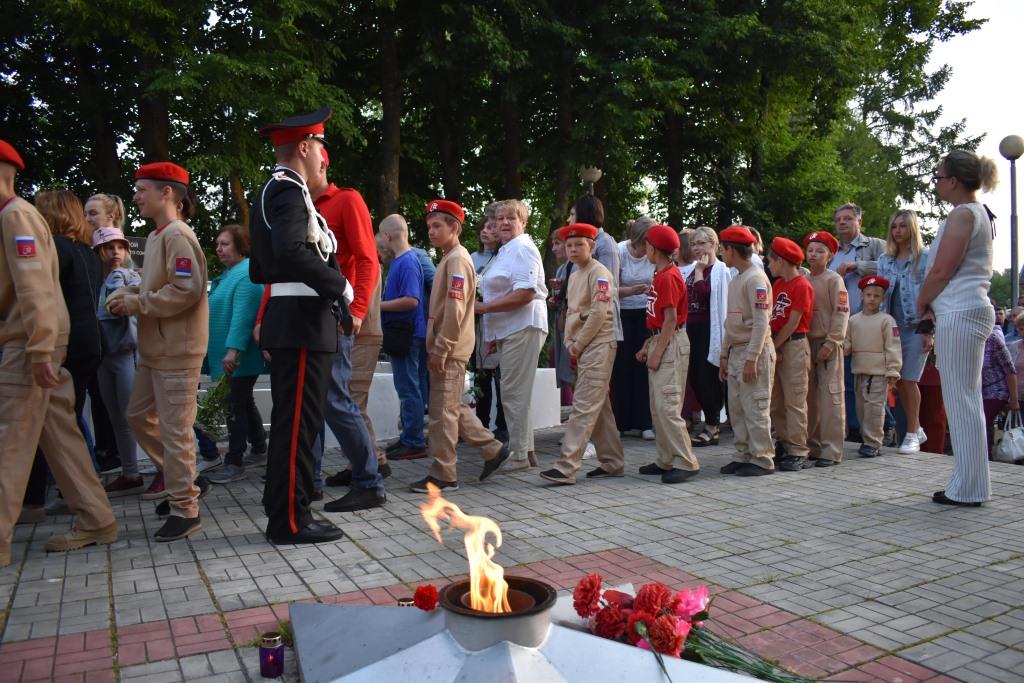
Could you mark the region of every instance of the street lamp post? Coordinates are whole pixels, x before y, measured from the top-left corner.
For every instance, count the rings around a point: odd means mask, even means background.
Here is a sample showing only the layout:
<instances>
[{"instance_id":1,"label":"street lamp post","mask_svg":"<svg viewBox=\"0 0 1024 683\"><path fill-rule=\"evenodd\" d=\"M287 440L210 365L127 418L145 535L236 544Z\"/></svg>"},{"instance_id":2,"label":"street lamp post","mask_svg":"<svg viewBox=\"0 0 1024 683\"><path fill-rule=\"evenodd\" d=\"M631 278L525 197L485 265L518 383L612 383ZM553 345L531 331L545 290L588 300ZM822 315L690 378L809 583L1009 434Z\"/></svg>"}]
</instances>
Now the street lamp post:
<instances>
[{"instance_id":1,"label":"street lamp post","mask_svg":"<svg viewBox=\"0 0 1024 683\"><path fill-rule=\"evenodd\" d=\"M1018 232L1016 194L1016 174L1015 163L1017 159L1024 155L1024 139L1017 135L1008 135L1000 142L999 149L1002 156L1010 161L1010 187L1011 209L1010 227L1011 235L1011 308L1020 300L1018 254Z\"/></svg>"},{"instance_id":2,"label":"street lamp post","mask_svg":"<svg viewBox=\"0 0 1024 683\"><path fill-rule=\"evenodd\" d=\"M587 187L588 194L593 195L594 193L594 186L596 183L603 175L602 170L592 166L590 167L581 167L579 174L581 179Z\"/></svg>"}]
</instances>

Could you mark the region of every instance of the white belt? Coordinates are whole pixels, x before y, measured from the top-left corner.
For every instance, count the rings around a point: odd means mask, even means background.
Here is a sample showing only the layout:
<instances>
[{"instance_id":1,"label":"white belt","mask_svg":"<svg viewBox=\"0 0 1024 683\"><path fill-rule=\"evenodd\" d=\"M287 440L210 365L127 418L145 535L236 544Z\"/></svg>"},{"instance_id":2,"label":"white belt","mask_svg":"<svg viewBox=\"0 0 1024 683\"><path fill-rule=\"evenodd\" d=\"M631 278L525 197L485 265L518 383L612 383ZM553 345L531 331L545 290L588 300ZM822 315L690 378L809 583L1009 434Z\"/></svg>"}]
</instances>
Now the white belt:
<instances>
[{"instance_id":1,"label":"white belt","mask_svg":"<svg viewBox=\"0 0 1024 683\"><path fill-rule=\"evenodd\" d=\"M294 282L289 283L271 283L271 297L288 296L319 297L320 295L313 289L304 283ZM354 298L354 291L350 283L346 280L343 298L346 304L351 304Z\"/></svg>"},{"instance_id":2,"label":"white belt","mask_svg":"<svg viewBox=\"0 0 1024 683\"><path fill-rule=\"evenodd\" d=\"M271 283L271 297L286 296L318 297L319 295L316 291L304 283L294 282L286 283Z\"/></svg>"}]
</instances>

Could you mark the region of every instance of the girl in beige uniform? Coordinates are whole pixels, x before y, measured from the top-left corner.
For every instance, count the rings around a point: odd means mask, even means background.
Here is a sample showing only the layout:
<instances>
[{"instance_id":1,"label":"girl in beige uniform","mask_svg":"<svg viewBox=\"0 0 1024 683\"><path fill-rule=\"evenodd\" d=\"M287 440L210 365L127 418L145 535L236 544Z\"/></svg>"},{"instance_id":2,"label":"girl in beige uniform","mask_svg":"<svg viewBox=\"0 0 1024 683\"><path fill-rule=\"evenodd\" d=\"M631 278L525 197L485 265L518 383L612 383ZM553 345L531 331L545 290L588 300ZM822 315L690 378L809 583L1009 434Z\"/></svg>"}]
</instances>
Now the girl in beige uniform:
<instances>
[{"instance_id":1,"label":"girl in beige uniform","mask_svg":"<svg viewBox=\"0 0 1024 683\"><path fill-rule=\"evenodd\" d=\"M842 459L845 431L845 398L843 356L842 350L849 317L848 293L843 278L827 267L839 245L838 240L827 231L809 233L803 240L810 272L807 277L814 289L814 310L808 335L811 349L811 363L808 398L808 435L809 457L818 468L837 465Z\"/></svg>"},{"instance_id":2,"label":"girl in beige uniform","mask_svg":"<svg viewBox=\"0 0 1024 683\"><path fill-rule=\"evenodd\" d=\"M456 444L460 437L468 445L480 449L484 462L480 482L492 475L510 455L510 451L485 428L474 411L463 402L466 365L475 348L475 329L474 306L476 291L476 273L469 253L460 243L459 238L465 217L463 209L453 201L434 200L426 206L428 234L432 244L444 253L437 267L431 293L425 340L430 378L429 415L427 450L432 460L429 476L409 486L412 492L427 493L430 484L444 491L458 491Z\"/></svg>"},{"instance_id":3,"label":"girl in beige uniform","mask_svg":"<svg viewBox=\"0 0 1024 683\"><path fill-rule=\"evenodd\" d=\"M165 161L141 166L136 173L135 201L142 216L153 220L157 227L147 238L141 285L117 290L108 297L106 309L114 315L137 315L139 363L128 408L128 420L139 444L155 464L159 473L149 491L149 498L169 497L170 516L154 536L157 541L165 542L183 538L201 529L198 505L199 488L194 482L196 475L196 453L192 427L196 416L199 375L208 340L207 266L205 256L192 229L183 221L195 209L188 192L189 173L179 166Z\"/></svg>"}]
</instances>

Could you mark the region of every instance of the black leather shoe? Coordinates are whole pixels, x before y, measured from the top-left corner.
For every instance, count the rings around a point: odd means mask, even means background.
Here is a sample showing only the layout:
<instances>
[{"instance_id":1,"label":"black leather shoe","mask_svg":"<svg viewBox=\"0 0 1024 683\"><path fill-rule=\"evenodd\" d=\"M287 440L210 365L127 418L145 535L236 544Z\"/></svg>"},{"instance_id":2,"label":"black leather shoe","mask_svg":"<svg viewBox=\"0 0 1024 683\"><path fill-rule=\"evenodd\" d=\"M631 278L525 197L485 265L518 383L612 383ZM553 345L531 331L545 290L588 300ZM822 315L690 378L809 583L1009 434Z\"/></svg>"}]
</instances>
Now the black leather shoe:
<instances>
[{"instance_id":1,"label":"black leather shoe","mask_svg":"<svg viewBox=\"0 0 1024 683\"><path fill-rule=\"evenodd\" d=\"M315 489L311 497L311 501L315 502L320 501L324 499L324 491L321 489Z\"/></svg>"},{"instance_id":2,"label":"black leather shoe","mask_svg":"<svg viewBox=\"0 0 1024 683\"><path fill-rule=\"evenodd\" d=\"M814 466L820 468L836 466L840 463L827 459L819 458L814 461Z\"/></svg>"},{"instance_id":3,"label":"black leather shoe","mask_svg":"<svg viewBox=\"0 0 1024 683\"><path fill-rule=\"evenodd\" d=\"M200 490L198 498L202 498L211 490L212 486L209 480L206 476L201 475L196 478L194 483L199 487ZM166 498L155 506L155 511L158 517L167 517L170 513L170 507L169 502Z\"/></svg>"},{"instance_id":4,"label":"black leather shoe","mask_svg":"<svg viewBox=\"0 0 1024 683\"><path fill-rule=\"evenodd\" d=\"M553 468L539 473L539 476L547 481L557 484L566 485L572 485L576 483L574 478L568 476L556 469Z\"/></svg>"},{"instance_id":5,"label":"black leather shoe","mask_svg":"<svg viewBox=\"0 0 1024 683\"><path fill-rule=\"evenodd\" d=\"M673 468L661 476L662 483L669 484L675 484L682 483L698 475L699 470L685 470L678 468Z\"/></svg>"},{"instance_id":6,"label":"black leather shoe","mask_svg":"<svg viewBox=\"0 0 1024 683\"><path fill-rule=\"evenodd\" d=\"M720 468L720 473L725 474L735 474L744 463L733 461L724 466Z\"/></svg>"},{"instance_id":7,"label":"black leather shoe","mask_svg":"<svg viewBox=\"0 0 1024 683\"><path fill-rule=\"evenodd\" d=\"M184 538L202 529L202 525L199 517L193 518L186 518L175 516L170 516L160 529L156 532L154 537L157 542L168 542Z\"/></svg>"},{"instance_id":8,"label":"black leather shoe","mask_svg":"<svg viewBox=\"0 0 1024 683\"><path fill-rule=\"evenodd\" d=\"M498 454L492 459L484 462L483 468L478 481L484 481L500 468L501 465L507 460L510 455L510 449L506 446L502 446Z\"/></svg>"},{"instance_id":9,"label":"black leather shoe","mask_svg":"<svg viewBox=\"0 0 1024 683\"><path fill-rule=\"evenodd\" d=\"M766 469L752 463L742 463L736 470L736 476L761 476L774 474L774 470Z\"/></svg>"},{"instance_id":10,"label":"black leather shoe","mask_svg":"<svg viewBox=\"0 0 1024 683\"><path fill-rule=\"evenodd\" d=\"M609 472L602 467L599 466L585 474L586 478L608 478L623 477L625 473L613 473Z\"/></svg>"},{"instance_id":11,"label":"black leather shoe","mask_svg":"<svg viewBox=\"0 0 1024 683\"><path fill-rule=\"evenodd\" d=\"M386 494L379 493L375 490L353 488L346 495L339 499L331 501L325 504L324 510L328 512L348 512L373 508L382 506L387 501Z\"/></svg>"},{"instance_id":12,"label":"black leather shoe","mask_svg":"<svg viewBox=\"0 0 1024 683\"><path fill-rule=\"evenodd\" d=\"M314 521L300 529L297 534L266 534L267 540L276 545L305 544L328 542L339 540L345 536L338 527L328 522Z\"/></svg>"},{"instance_id":13,"label":"black leather shoe","mask_svg":"<svg viewBox=\"0 0 1024 683\"><path fill-rule=\"evenodd\" d=\"M429 493L428 483L436 487L441 491L449 491L453 492L459 490L459 485L457 481L446 482L438 479L432 476L428 476L423 479L417 481L410 485L409 490L416 493Z\"/></svg>"},{"instance_id":14,"label":"black leather shoe","mask_svg":"<svg viewBox=\"0 0 1024 683\"><path fill-rule=\"evenodd\" d=\"M787 454L776 462L778 469L784 471L799 471L805 468L806 464L806 459L802 457L790 455Z\"/></svg>"},{"instance_id":15,"label":"black leather shoe","mask_svg":"<svg viewBox=\"0 0 1024 683\"><path fill-rule=\"evenodd\" d=\"M654 463L650 463L639 468L639 473L643 475L664 475L671 471L663 468Z\"/></svg>"},{"instance_id":16,"label":"black leather shoe","mask_svg":"<svg viewBox=\"0 0 1024 683\"><path fill-rule=\"evenodd\" d=\"M948 498L944 490L942 491L936 491L933 495L932 501L939 504L956 506L975 507L981 507L981 502L970 502L956 501Z\"/></svg>"},{"instance_id":17,"label":"black leather shoe","mask_svg":"<svg viewBox=\"0 0 1024 683\"><path fill-rule=\"evenodd\" d=\"M333 475L329 476L325 479L325 485L331 487L350 486L352 482L352 469L345 469Z\"/></svg>"},{"instance_id":18,"label":"black leather shoe","mask_svg":"<svg viewBox=\"0 0 1024 683\"><path fill-rule=\"evenodd\" d=\"M387 451L387 456L389 460L408 460L421 459L427 457L427 453L425 447L413 447L400 444L396 449Z\"/></svg>"}]
</instances>

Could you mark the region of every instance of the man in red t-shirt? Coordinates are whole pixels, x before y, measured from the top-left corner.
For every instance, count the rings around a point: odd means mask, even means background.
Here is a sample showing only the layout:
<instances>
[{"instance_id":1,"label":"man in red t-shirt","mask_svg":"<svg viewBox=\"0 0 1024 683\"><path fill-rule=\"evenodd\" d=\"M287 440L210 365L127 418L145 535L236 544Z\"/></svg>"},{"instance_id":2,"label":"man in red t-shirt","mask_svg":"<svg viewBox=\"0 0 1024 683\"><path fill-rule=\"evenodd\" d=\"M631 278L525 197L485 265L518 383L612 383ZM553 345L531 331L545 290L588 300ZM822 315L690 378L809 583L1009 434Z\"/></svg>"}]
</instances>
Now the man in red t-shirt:
<instances>
[{"instance_id":1,"label":"man in red t-shirt","mask_svg":"<svg viewBox=\"0 0 1024 683\"><path fill-rule=\"evenodd\" d=\"M686 284L671 257L680 245L677 233L670 226L656 225L647 231L647 258L656 268L647 304L647 327L654 333L637 354L637 360L646 363L649 371L649 391L651 412L656 439L656 461L639 468L640 474L661 475L662 483L672 484L681 483L697 475L700 466L692 452L691 442L682 417L682 405L690 348L685 326L688 307L688 296Z\"/></svg>"},{"instance_id":2,"label":"man in red t-shirt","mask_svg":"<svg viewBox=\"0 0 1024 683\"><path fill-rule=\"evenodd\" d=\"M775 378L771 399L771 415L777 437L776 458L778 469L785 471L798 471L804 468L809 452L807 441L807 400L809 375L811 363L809 343L806 336L810 328L814 302L814 286L798 271L804 257L801 247L789 239L778 237L773 240L768 255L768 265L776 279L773 284L774 305L769 323L777 356Z\"/></svg>"},{"instance_id":3,"label":"man in red t-shirt","mask_svg":"<svg viewBox=\"0 0 1024 683\"><path fill-rule=\"evenodd\" d=\"M345 512L381 506L386 500L382 477L379 471L376 451L358 405L352 398L349 386L353 370L351 361L355 337L360 333L363 320L367 314L380 275L374 233L368 209L361 195L354 189L338 187L327 181L328 154L322 150L323 161L318 175L310 180L310 192L314 199L314 205L336 238L338 245L336 256L340 271L353 286L354 298L349 307L353 323L352 335L346 335L339 329L338 350L333 363L325 407L325 421L335 435L352 467L351 490L342 498L328 502L323 509L329 512ZM322 434L315 472L315 483L319 489L324 438Z\"/></svg>"}]
</instances>

